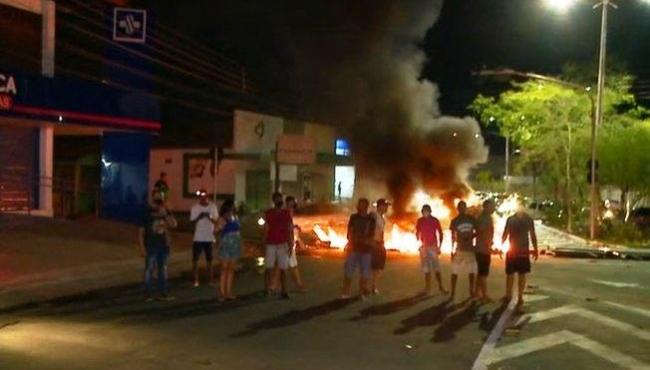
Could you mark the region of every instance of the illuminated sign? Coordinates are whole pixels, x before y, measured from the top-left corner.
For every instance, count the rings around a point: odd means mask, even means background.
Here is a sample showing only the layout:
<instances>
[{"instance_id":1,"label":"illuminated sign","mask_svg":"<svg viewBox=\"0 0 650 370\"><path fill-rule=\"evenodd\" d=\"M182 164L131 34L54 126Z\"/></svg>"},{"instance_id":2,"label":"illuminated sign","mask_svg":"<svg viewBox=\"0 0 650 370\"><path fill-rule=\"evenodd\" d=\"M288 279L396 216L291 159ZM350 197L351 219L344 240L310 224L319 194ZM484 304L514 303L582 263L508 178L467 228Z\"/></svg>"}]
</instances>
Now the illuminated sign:
<instances>
[{"instance_id":1,"label":"illuminated sign","mask_svg":"<svg viewBox=\"0 0 650 370\"><path fill-rule=\"evenodd\" d=\"M15 95L17 94L17 90L14 77L11 75L7 75L0 73L0 94L10 94Z\"/></svg>"},{"instance_id":2,"label":"illuminated sign","mask_svg":"<svg viewBox=\"0 0 650 370\"><path fill-rule=\"evenodd\" d=\"M11 75L7 75L0 73L0 110L11 110L13 107L13 98L17 93L17 89L14 77Z\"/></svg>"},{"instance_id":3,"label":"illuminated sign","mask_svg":"<svg viewBox=\"0 0 650 370\"><path fill-rule=\"evenodd\" d=\"M141 43L145 43L146 37L146 25L147 13L145 9L114 8L113 33L113 40L122 42Z\"/></svg>"}]
</instances>

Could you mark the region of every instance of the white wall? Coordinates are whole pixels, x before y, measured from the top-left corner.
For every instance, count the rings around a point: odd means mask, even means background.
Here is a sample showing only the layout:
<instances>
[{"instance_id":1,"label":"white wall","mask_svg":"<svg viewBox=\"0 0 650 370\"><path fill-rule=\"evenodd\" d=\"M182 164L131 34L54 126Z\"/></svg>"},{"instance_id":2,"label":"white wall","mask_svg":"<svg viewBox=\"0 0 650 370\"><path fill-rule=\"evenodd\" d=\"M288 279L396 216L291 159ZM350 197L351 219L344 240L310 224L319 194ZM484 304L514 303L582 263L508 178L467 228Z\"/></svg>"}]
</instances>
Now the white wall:
<instances>
[{"instance_id":1,"label":"white wall","mask_svg":"<svg viewBox=\"0 0 650 370\"><path fill-rule=\"evenodd\" d=\"M238 153L270 153L275 148L278 137L283 134L284 118L238 110L236 110L234 116L234 131L233 150Z\"/></svg>"}]
</instances>

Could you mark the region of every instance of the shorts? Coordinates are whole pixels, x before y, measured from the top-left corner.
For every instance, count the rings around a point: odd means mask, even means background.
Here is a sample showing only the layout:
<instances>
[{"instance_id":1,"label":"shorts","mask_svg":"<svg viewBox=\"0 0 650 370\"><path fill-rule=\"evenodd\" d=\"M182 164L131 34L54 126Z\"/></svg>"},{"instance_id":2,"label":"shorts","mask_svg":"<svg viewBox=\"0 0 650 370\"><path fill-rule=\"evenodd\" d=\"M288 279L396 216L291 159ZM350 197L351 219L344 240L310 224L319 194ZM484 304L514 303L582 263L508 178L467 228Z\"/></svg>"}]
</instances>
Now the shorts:
<instances>
[{"instance_id":1,"label":"shorts","mask_svg":"<svg viewBox=\"0 0 650 370\"><path fill-rule=\"evenodd\" d=\"M225 233L227 234L222 235L219 244L219 256L221 260L238 260L241 256L241 235L237 232Z\"/></svg>"},{"instance_id":2,"label":"shorts","mask_svg":"<svg viewBox=\"0 0 650 370\"><path fill-rule=\"evenodd\" d=\"M274 244L266 245L265 258L265 265L267 269L272 269L276 266L282 270L286 270L289 266L289 247L287 243L281 244Z\"/></svg>"},{"instance_id":3,"label":"shorts","mask_svg":"<svg viewBox=\"0 0 650 370\"><path fill-rule=\"evenodd\" d=\"M204 242L194 241L192 250L193 260L195 262L199 260L202 253L205 254L206 261L210 262L213 258L213 242Z\"/></svg>"},{"instance_id":4,"label":"shorts","mask_svg":"<svg viewBox=\"0 0 650 370\"><path fill-rule=\"evenodd\" d=\"M439 256L437 252L436 248L426 247L422 247L424 248L420 248L420 255L422 272L426 274L434 272L440 272L441 268L440 267Z\"/></svg>"},{"instance_id":5,"label":"shorts","mask_svg":"<svg viewBox=\"0 0 650 370\"><path fill-rule=\"evenodd\" d=\"M374 270L382 270L385 268L386 260L386 250L382 244L378 244L372 249L371 258L371 268Z\"/></svg>"},{"instance_id":6,"label":"shorts","mask_svg":"<svg viewBox=\"0 0 650 370\"><path fill-rule=\"evenodd\" d=\"M528 256L512 256L506 255L506 260L505 264L506 268L506 274L509 275L516 273L525 274L531 272L531 267L530 260Z\"/></svg>"},{"instance_id":7,"label":"shorts","mask_svg":"<svg viewBox=\"0 0 650 370\"><path fill-rule=\"evenodd\" d=\"M452 259L452 274L458 275L461 274L477 274L477 269L476 256L475 252L462 251L458 251Z\"/></svg>"},{"instance_id":8,"label":"shorts","mask_svg":"<svg viewBox=\"0 0 650 370\"><path fill-rule=\"evenodd\" d=\"M491 260L491 256L490 254L480 253L476 253L476 260L477 264L478 276L485 277L489 275Z\"/></svg>"},{"instance_id":9,"label":"shorts","mask_svg":"<svg viewBox=\"0 0 650 370\"><path fill-rule=\"evenodd\" d=\"M364 253L356 251L351 251L347 253L344 265L344 273L346 278L351 278L358 267L363 278L370 278L371 272L372 257L371 253Z\"/></svg>"},{"instance_id":10,"label":"shorts","mask_svg":"<svg viewBox=\"0 0 650 370\"><path fill-rule=\"evenodd\" d=\"M288 266L293 269L294 268L298 267L298 263L296 251L296 248L294 247L291 252L289 256Z\"/></svg>"}]
</instances>

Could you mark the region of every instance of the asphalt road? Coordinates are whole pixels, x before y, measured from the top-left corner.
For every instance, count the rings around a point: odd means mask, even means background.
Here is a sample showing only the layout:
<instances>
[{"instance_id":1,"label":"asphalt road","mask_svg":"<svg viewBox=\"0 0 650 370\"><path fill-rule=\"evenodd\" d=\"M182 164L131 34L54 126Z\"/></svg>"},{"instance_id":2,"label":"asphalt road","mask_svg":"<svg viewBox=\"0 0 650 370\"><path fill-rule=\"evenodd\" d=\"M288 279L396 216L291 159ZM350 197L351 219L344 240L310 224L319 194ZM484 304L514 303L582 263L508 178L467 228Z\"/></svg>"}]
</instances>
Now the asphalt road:
<instances>
[{"instance_id":1,"label":"asphalt road","mask_svg":"<svg viewBox=\"0 0 650 370\"><path fill-rule=\"evenodd\" d=\"M462 279L455 303L444 296L422 297L417 294L423 285L417 257L391 257L381 284L381 294L366 300L338 301L342 260L331 255L301 258L301 268L310 289L307 294L294 294L288 302L260 296L262 277L253 271L240 274L235 284L241 299L235 303L220 305L214 299L214 290L207 285L193 290L185 280L172 281L172 292L177 299L170 302L144 302L138 285L124 286L44 303L37 306L0 312L0 369L338 369L527 369L650 369L650 263L616 260L561 259L543 256L534 266L524 313L518 314L501 304L479 305L467 300L467 281ZM496 298L503 294L503 261L494 260L489 289ZM444 258L443 271L448 286L449 260Z\"/></svg>"}]
</instances>

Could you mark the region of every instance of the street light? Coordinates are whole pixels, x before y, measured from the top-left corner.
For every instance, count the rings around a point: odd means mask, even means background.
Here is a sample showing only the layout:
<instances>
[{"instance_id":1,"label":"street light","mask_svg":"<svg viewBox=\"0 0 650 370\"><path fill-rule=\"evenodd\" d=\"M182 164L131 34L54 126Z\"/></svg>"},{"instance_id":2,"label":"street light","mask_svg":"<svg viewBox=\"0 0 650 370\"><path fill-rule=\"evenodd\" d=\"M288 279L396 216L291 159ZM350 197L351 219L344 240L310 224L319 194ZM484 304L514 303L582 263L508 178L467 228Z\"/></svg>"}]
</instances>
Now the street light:
<instances>
[{"instance_id":1,"label":"street light","mask_svg":"<svg viewBox=\"0 0 650 370\"><path fill-rule=\"evenodd\" d=\"M550 8L562 13L566 13L576 2L576 0L544 0L545 4Z\"/></svg>"}]
</instances>

